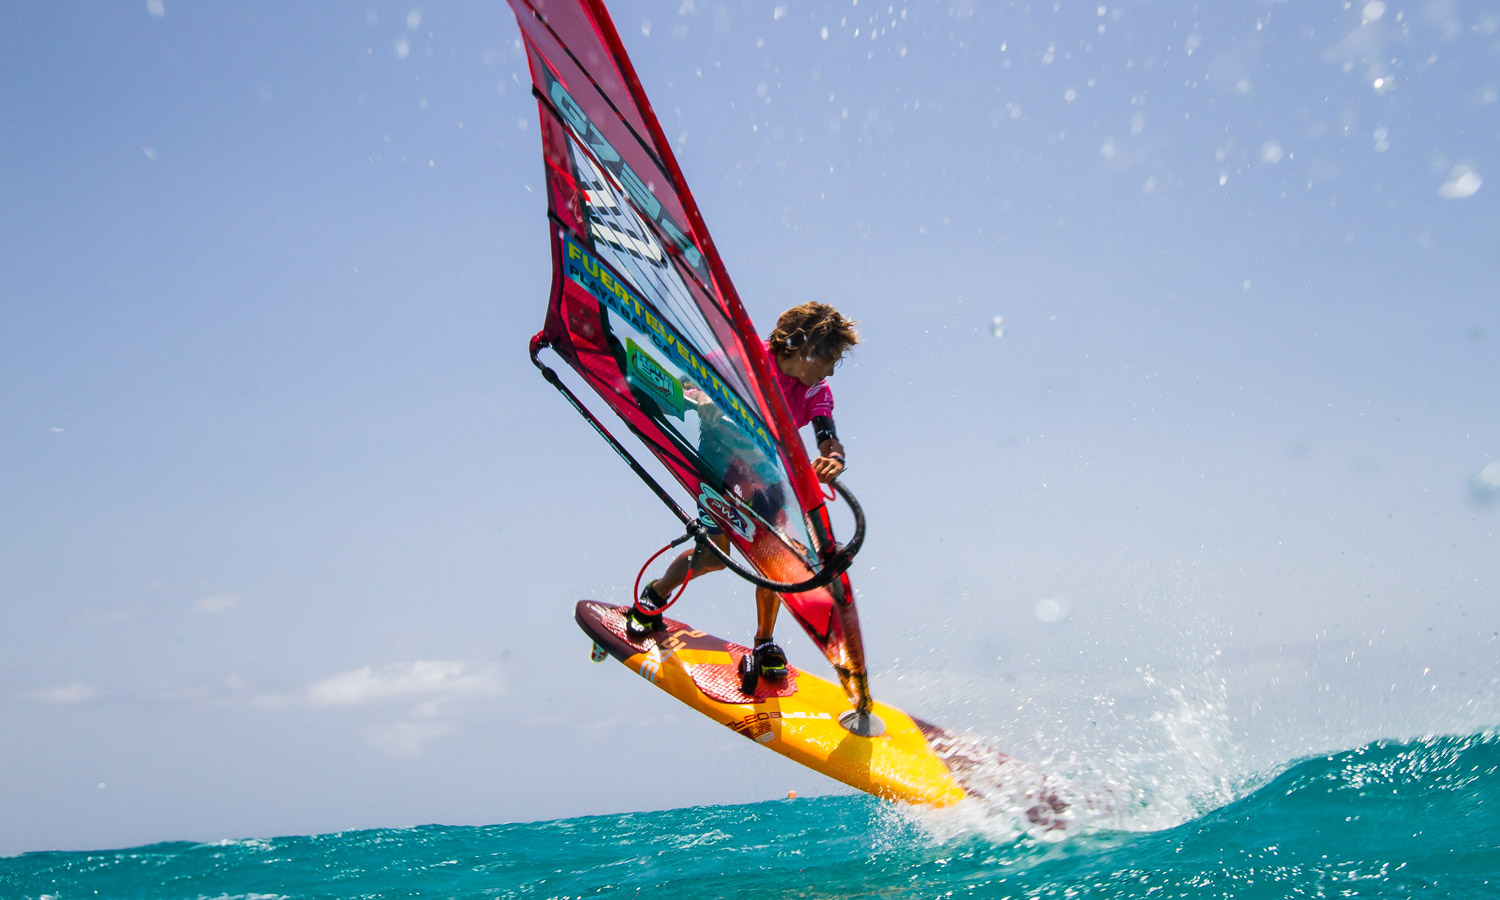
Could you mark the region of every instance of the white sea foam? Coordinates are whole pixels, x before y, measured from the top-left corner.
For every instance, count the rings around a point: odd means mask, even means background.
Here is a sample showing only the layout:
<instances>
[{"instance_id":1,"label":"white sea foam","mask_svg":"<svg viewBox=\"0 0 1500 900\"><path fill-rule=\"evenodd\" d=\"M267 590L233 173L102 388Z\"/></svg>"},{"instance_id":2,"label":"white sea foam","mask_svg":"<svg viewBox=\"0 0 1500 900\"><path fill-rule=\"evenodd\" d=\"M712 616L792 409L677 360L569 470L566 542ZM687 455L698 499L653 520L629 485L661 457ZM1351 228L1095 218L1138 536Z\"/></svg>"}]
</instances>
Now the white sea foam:
<instances>
[{"instance_id":1,"label":"white sea foam","mask_svg":"<svg viewBox=\"0 0 1500 900\"><path fill-rule=\"evenodd\" d=\"M223 839L207 843L200 846L225 848L230 847L249 849L259 851L269 851L273 849L271 842L262 838L243 838L239 839Z\"/></svg>"}]
</instances>

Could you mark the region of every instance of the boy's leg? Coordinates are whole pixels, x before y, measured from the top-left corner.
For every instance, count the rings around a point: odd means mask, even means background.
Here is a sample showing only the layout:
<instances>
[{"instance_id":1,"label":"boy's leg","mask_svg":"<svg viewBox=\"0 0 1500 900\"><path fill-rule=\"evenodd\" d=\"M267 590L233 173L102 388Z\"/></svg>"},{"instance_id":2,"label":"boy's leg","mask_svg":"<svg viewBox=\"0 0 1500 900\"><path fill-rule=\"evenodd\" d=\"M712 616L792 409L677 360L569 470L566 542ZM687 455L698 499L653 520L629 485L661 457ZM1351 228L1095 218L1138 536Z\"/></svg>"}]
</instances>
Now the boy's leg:
<instances>
[{"instance_id":1,"label":"boy's leg","mask_svg":"<svg viewBox=\"0 0 1500 900\"><path fill-rule=\"evenodd\" d=\"M771 640L774 633L774 627L781 604L780 595L765 588L758 587L756 591L757 619L757 627L755 637L757 643Z\"/></svg>"},{"instance_id":2,"label":"boy's leg","mask_svg":"<svg viewBox=\"0 0 1500 900\"><path fill-rule=\"evenodd\" d=\"M695 548L690 547L680 553L667 568L663 575L653 582L654 593L663 600L669 599L687 577ZM693 570L694 578L725 568L723 563L709 550L701 554L697 564ZM721 549L728 553L729 545L727 536L721 533L711 535L710 539Z\"/></svg>"},{"instance_id":3,"label":"boy's leg","mask_svg":"<svg viewBox=\"0 0 1500 900\"><path fill-rule=\"evenodd\" d=\"M781 604L780 595L765 588L757 588L756 596L757 610L757 627L753 651L754 663L762 676L772 678L784 678L787 674L787 660L784 652L772 639L775 623Z\"/></svg>"},{"instance_id":4,"label":"boy's leg","mask_svg":"<svg viewBox=\"0 0 1500 900\"><path fill-rule=\"evenodd\" d=\"M682 552L668 567L662 577L648 583L643 589L639 602L629 608L626 614L626 634L633 639L639 639L663 627L661 610L687 577L692 560L694 547ZM701 555L693 571L695 577L724 568L718 557L709 552ZM729 547L728 538L721 533L710 534L710 540L727 552Z\"/></svg>"},{"instance_id":5,"label":"boy's leg","mask_svg":"<svg viewBox=\"0 0 1500 900\"><path fill-rule=\"evenodd\" d=\"M770 638L775 632L775 614L781 610L781 595L764 588L757 588L754 592L754 663L760 670L760 674L766 678L786 678L786 652Z\"/></svg>"}]
</instances>

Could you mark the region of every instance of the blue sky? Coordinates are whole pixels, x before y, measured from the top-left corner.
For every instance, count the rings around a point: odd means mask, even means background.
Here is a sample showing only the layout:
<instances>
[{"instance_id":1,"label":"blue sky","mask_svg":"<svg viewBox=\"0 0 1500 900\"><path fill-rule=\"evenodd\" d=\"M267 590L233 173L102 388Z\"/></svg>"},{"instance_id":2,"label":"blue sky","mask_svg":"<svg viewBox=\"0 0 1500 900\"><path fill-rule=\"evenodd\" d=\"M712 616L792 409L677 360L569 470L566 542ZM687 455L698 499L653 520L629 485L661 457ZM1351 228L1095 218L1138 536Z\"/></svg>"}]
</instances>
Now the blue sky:
<instances>
[{"instance_id":1,"label":"blue sky","mask_svg":"<svg viewBox=\"0 0 1500 900\"><path fill-rule=\"evenodd\" d=\"M752 318L766 328L787 305L824 299L862 322L865 342L833 381L855 489L872 518L855 573L876 695L1066 773L1099 775L1198 798L1302 754L1388 736L1497 726L1500 304L1500 16L1483 3L770 3L683 2L610 7ZM0 98L0 783L0 853L424 823L482 823L815 793L835 787L677 707L618 666L591 667L570 610L579 597L624 600L640 562L674 535L674 520L541 380L524 357L550 284L536 116L514 19L502 3L450 9L374 4L207 6L163 2L9 9ZM722 574L693 586L681 616L732 638L753 627L751 590ZM652 785L620 776L639 760L671 772ZM793 661L814 662L812 644L787 631Z\"/></svg>"}]
</instances>

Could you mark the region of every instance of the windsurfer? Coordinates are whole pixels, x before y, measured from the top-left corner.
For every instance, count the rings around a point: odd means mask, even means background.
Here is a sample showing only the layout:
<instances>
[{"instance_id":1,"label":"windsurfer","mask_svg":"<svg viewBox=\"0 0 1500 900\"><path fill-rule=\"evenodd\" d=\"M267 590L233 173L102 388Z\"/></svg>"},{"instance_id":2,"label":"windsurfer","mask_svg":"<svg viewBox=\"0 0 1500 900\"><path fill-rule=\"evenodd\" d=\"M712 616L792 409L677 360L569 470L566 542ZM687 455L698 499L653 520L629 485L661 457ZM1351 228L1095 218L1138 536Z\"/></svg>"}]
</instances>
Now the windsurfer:
<instances>
[{"instance_id":1,"label":"windsurfer","mask_svg":"<svg viewBox=\"0 0 1500 900\"><path fill-rule=\"evenodd\" d=\"M797 429L812 424L818 453L811 466L820 482L830 482L845 470L845 451L833 423L833 395L827 382L849 350L860 341L853 322L825 303L807 302L784 312L764 344L773 373ZM698 577L725 567L715 555L702 554L695 565L693 548L679 554L658 579L646 585L638 603L627 616L627 632L635 640L663 627L660 610L688 576ZM751 507L763 518L774 521L782 505L779 486L754 476L757 453L736 452L732 441L717 438L703 441L705 451L712 444L733 457L724 466L726 486L732 483L750 498ZM778 593L757 587L757 625L754 644L755 661L765 677L785 676L787 663L784 652L773 640L774 625L782 602ZM717 428L722 416L705 393L690 388L685 397L697 406L705 430ZM706 512L699 510L715 544L727 553L730 542Z\"/></svg>"}]
</instances>

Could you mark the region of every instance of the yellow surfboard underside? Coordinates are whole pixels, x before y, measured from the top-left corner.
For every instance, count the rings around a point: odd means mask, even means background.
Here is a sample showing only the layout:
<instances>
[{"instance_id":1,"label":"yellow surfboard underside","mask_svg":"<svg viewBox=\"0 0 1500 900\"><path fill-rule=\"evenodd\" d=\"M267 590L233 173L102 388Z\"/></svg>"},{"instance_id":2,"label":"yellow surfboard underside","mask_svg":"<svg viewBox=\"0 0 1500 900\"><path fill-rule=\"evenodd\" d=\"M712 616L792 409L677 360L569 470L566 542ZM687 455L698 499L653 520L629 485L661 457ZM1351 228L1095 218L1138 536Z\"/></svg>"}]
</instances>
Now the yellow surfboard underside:
<instances>
[{"instance_id":1,"label":"yellow surfboard underside","mask_svg":"<svg viewBox=\"0 0 1500 900\"><path fill-rule=\"evenodd\" d=\"M883 735L862 738L843 728L838 719L851 708L840 686L793 668L784 685L771 684L751 698L740 693L735 668L747 649L667 619L667 628L633 644L624 633L624 608L592 601L580 601L575 615L580 625L604 649L649 682L709 718L801 764L877 797L911 804L949 806L966 796L945 763L935 754L921 728L905 711L876 701L873 711L886 725Z\"/></svg>"}]
</instances>

